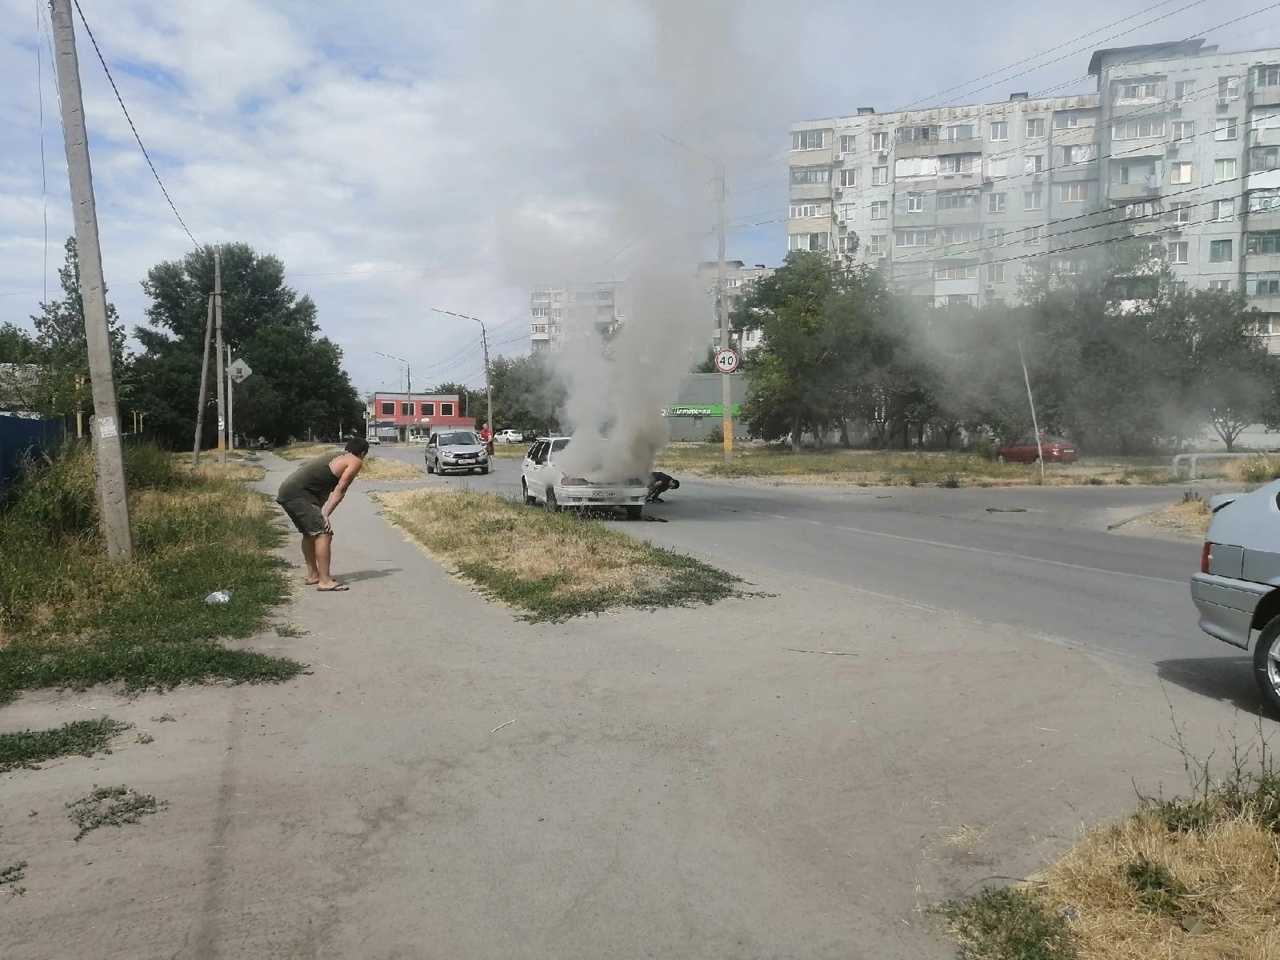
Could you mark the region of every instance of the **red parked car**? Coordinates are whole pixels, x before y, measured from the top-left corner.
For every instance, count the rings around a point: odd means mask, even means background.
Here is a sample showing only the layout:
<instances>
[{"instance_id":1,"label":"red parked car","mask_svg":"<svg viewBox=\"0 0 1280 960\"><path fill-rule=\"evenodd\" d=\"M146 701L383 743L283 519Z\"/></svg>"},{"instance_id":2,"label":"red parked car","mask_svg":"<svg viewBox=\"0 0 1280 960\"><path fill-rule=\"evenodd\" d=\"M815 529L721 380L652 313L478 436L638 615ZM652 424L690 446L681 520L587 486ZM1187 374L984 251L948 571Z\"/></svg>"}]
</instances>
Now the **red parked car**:
<instances>
[{"instance_id":1,"label":"red parked car","mask_svg":"<svg viewBox=\"0 0 1280 960\"><path fill-rule=\"evenodd\" d=\"M1039 455L1035 436L1027 436L997 448L997 457L1000 462L1033 463L1037 460ZM1074 444L1066 439L1042 434L1040 440L1040 448L1043 452L1045 462L1071 463L1077 461L1078 455Z\"/></svg>"}]
</instances>

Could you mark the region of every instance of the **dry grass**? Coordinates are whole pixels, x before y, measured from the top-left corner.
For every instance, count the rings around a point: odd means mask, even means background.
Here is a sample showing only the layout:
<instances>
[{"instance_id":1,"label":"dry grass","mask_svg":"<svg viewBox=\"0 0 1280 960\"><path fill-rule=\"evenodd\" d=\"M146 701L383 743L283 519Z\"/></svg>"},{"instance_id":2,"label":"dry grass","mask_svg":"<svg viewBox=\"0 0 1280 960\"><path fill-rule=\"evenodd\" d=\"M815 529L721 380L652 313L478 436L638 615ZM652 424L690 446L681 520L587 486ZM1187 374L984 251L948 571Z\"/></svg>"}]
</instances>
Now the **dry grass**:
<instances>
[{"instance_id":1,"label":"dry grass","mask_svg":"<svg viewBox=\"0 0 1280 960\"><path fill-rule=\"evenodd\" d=\"M1280 477L1280 458L1261 454L1250 457L1217 462L1224 465L1221 469L1222 475L1231 480L1249 485L1260 485ZM1214 461L1209 461L1204 465L1213 469Z\"/></svg>"},{"instance_id":2,"label":"dry grass","mask_svg":"<svg viewBox=\"0 0 1280 960\"><path fill-rule=\"evenodd\" d=\"M847 484L865 486L939 485L948 486L1011 486L1039 484L1039 467L1034 464L1002 464L974 454L954 452L869 451L832 448L794 453L776 446L745 445L735 448L734 461L724 464L720 444L672 443L659 455L658 468L677 475L682 473L717 478L759 478L782 484ZM1086 458L1074 464L1046 464L1046 484L1054 486L1168 483L1169 469L1153 458Z\"/></svg>"},{"instance_id":3,"label":"dry grass","mask_svg":"<svg viewBox=\"0 0 1280 960\"><path fill-rule=\"evenodd\" d=\"M266 477L266 471L263 467L240 458L229 458L225 465L219 462L216 454L203 454L198 466L192 467L189 454L175 454L174 458L177 471L205 479L217 478L243 482L253 482L261 480Z\"/></svg>"},{"instance_id":4,"label":"dry grass","mask_svg":"<svg viewBox=\"0 0 1280 960\"><path fill-rule=\"evenodd\" d=\"M732 593L734 577L691 558L636 540L593 520L527 508L494 495L457 490L436 489L376 494L390 517L424 547L490 595L524 610L529 619L556 620L618 606L646 607L714 601Z\"/></svg>"},{"instance_id":5,"label":"dry grass","mask_svg":"<svg viewBox=\"0 0 1280 960\"><path fill-rule=\"evenodd\" d=\"M375 455L371 449L370 454L366 457L358 479L381 481L386 480L411 480L420 479L423 475L423 471L414 465L392 458L382 458ZM344 448L336 444L300 443L290 445L276 451L278 455L290 460L305 460L325 454L338 455Z\"/></svg>"},{"instance_id":6,"label":"dry grass","mask_svg":"<svg viewBox=\"0 0 1280 960\"><path fill-rule=\"evenodd\" d=\"M1037 893L1047 904L1073 907L1075 918L1071 924L1082 960L1148 960L1154 956L1184 960L1273 960L1280 955L1280 837L1249 818L1240 817L1213 824L1203 831L1175 834L1154 813L1142 813L1118 825L1094 830L1048 871ZM1132 866L1143 863L1160 866L1174 882L1165 896L1157 899L1134 882Z\"/></svg>"},{"instance_id":7,"label":"dry grass","mask_svg":"<svg viewBox=\"0 0 1280 960\"><path fill-rule=\"evenodd\" d=\"M1190 541L1204 541L1212 516L1206 501L1198 497L1192 497L1125 522L1117 527L1116 531L1127 535L1164 537Z\"/></svg>"}]
</instances>

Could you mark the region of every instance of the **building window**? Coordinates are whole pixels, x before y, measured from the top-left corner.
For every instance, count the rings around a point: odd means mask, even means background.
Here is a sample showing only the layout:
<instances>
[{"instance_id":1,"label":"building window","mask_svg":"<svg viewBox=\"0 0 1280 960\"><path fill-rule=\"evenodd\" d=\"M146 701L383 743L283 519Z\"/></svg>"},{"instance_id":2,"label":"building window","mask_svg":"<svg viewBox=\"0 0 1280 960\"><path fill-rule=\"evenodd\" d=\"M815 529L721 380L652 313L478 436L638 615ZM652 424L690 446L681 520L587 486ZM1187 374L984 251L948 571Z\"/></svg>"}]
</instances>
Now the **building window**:
<instances>
[{"instance_id":1,"label":"building window","mask_svg":"<svg viewBox=\"0 0 1280 960\"><path fill-rule=\"evenodd\" d=\"M939 172L945 175L977 172L981 159L980 155L974 154L942 156L939 160Z\"/></svg>"},{"instance_id":2,"label":"building window","mask_svg":"<svg viewBox=\"0 0 1280 960\"><path fill-rule=\"evenodd\" d=\"M1124 101L1129 101L1155 99L1157 95L1157 85L1155 81L1133 81L1121 83L1117 99Z\"/></svg>"},{"instance_id":3,"label":"building window","mask_svg":"<svg viewBox=\"0 0 1280 960\"><path fill-rule=\"evenodd\" d=\"M1280 189L1270 189L1266 190L1251 191L1248 196L1248 208L1250 213L1259 213L1274 210L1280 210Z\"/></svg>"},{"instance_id":4,"label":"building window","mask_svg":"<svg viewBox=\"0 0 1280 960\"><path fill-rule=\"evenodd\" d=\"M1038 189L1024 191L1024 210L1038 210L1042 209L1042 191Z\"/></svg>"},{"instance_id":5,"label":"building window","mask_svg":"<svg viewBox=\"0 0 1280 960\"><path fill-rule=\"evenodd\" d=\"M910 213L922 213L925 209L925 196L921 193L908 193L906 196L906 207L905 212Z\"/></svg>"},{"instance_id":6,"label":"building window","mask_svg":"<svg viewBox=\"0 0 1280 960\"><path fill-rule=\"evenodd\" d=\"M792 150L822 149L825 144L825 130L792 131Z\"/></svg>"},{"instance_id":7,"label":"building window","mask_svg":"<svg viewBox=\"0 0 1280 960\"><path fill-rule=\"evenodd\" d=\"M871 134L873 151L887 151L889 147L889 133L886 131L878 131Z\"/></svg>"},{"instance_id":8,"label":"building window","mask_svg":"<svg viewBox=\"0 0 1280 960\"><path fill-rule=\"evenodd\" d=\"M945 306L976 306L976 295L970 294L949 294L945 300Z\"/></svg>"},{"instance_id":9,"label":"building window","mask_svg":"<svg viewBox=\"0 0 1280 960\"><path fill-rule=\"evenodd\" d=\"M1189 223L1191 218L1190 203L1183 201L1175 201L1170 204L1170 210L1173 222L1180 225Z\"/></svg>"},{"instance_id":10,"label":"building window","mask_svg":"<svg viewBox=\"0 0 1280 960\"><path fill-rule=\"evenodd\" d=\"M827 167L792 167L790 171L792 185L824 185L830 182L831 169Z\"/></svg>"},{"instance_id":11,"label":"building window","mask_svg":"<svg viewBox=\"0 0 1280 960\"><path fill-rule=\"evenodd\" d=\"M1045 234L1045 225L1036 225L1028 228L1027 234L1026 245L1033 246L1039 245L1041 240Z\"/></svg>"},{"instance_id":12,"label":"building window","mask_svg":"<svg viewBox=\"0 0 1280 960\"><path fill-rule=\"evenodd\" d=\"M841 187L848 187L852 188L857 186L857 168L845 168L840 170L840 178L839 183Z\"/></svg>"},{"instance_id":13,"label":"building window","mask_svg":"<svg viewBox=\"0 0 1280 960\"><path fill-rule=\"evenodd\" d=\"M1135 119L1113 124L1111 137L1115 140L1141 139L1163 137L1165 132L1163 117L1153 119Z\"/></svg>"},{"instance_id":14,"label":"building window","mask_svg":"<svg viewBox=\"0 0 1280 960\"><path fill-rule=\"evenodd\" d=\"M939 140L939 128L934 126L911 126L897 128L895 132L896 139L898 143L917 142L931 142Z\"/></svg>"},{"instance_id":15,"label":"building window","mask_svg":"<svg viewBox=\"0 0 1280 960\"><path fill-rule=\"evenodd\" d=\"M435 402L420 402L420 415L424 417L429 417L434 415L435 409Z\"/></svg>"},{"instance_id":16,"label":"building window","mask_svg":"<svg viewBox=\"0 0 1280 960\"><path fill-rule=\"evenodd\" d=\"M1002 228L988 228L986 231L986 238L991 241L994 241L996 245L1002 245L1001 242L1006 234L1006 230Z\"/></svg>"},{"instance_id":17,"label":"building window","mask_svg":"<svg viewBox=\"0 0 1280 960\"><path fill-rule=\"evenodd\" d=\"M1263 65L1254 68L1254 87L1280 86L1280 65Z\"/></svg>"},{"instance_id":18,"label":"building window","mask_svg":"<svg viewBox=\"0 0 1280 960\"><path fill-rule=\"evenodd\" d=\"M958 265L935 266L935 280L948 281L977 279L977 272L978 268L976 264L962 264Z\"/></svg>"},{"instance_id":19,"label":"building window","mask_svg":"<svg viewBox=\"0 0 1280 960\"><path fill-rule=\"evenodd\" d=\"M1180 80L1175 82L1174 88L1175 92L1174 97L1175 100L1182 100L1194 93L1196 82L1195 80Z\"/></svg>"},{"instance_id":20,"label":"building window","mask_svg":"<svg viewBox=\"0 0 1280 960\"><path fill-rule=\"evenodd\" d=\"M1172 128L1171 132L1173 140L1178 141L1189 141L1195 136L1195 124L1193 120L1178 120L1171 123Z\"/></svg>"},{"instance_id":21,"label":"building window","mask_svg":"<svg viewBox=\"0 0 1280 960\"><path fill-rule=\"evenodd\" d=\"M888 201L873 201L870 205L870 218L873 220L883 220L887 219L888 213Z\"/></svg>"},{"instance_id":22,"label":"building window","mask_svg":"<svg viewBox=\"0 0 1280 960\"><path fill-rule=\"evenodd\" d=\"M1266 272L1268 273L1246 274L1246 294L1250 296L1275 296L1280 295L1280 272Z\"/></svg>"},{"instance_id":23,"label":"building window","mask_svg":"<svg viewBox=\"0 0 1280 960\"><path fill-rule=\"evenodd\" d=\"M1213 263L1219 263L1230 262L1232 259L1232 240L1228 239L1223 239L1219 240L1211 240L1209 246L1209 260Z\"/></svg>"},{"instance_id":24,"label":"building window","mask_svg":"<svg viewBox=\"0 0 1280 960\"><path fill-rule=\"evenodd\" d=\"M1154 216L1159 212L1157 201L1141 201L1124 205L1123 209L1124 219L1135 219L1148 218Z\"/></svg>"},{"instance_id":25,"label":"building window","mask_svg":"<svg viewBox=\"0 0 1280 960\"><path fill-rule=\"evenodd\" d=\"M841 252L847 254L852 254L856 252L858 241L856 234L847 234L839 238Z\"/></svg>"},{"instance_id":26,"label":"building window","mask_svg":"<svg viewBox=\"0 0 1280 960\"><path fill-rule=\"evenodd\" d=\"M382 402L380 405L381 415L388 416L395 416L395 402Z\"/></svg>"},{"instance_id":27,"label":"building window","mask_svg":"<svg viewBox=\"0 0 1280 960\"><path fill-rule=\"evenodd\" d=\"M1028 118L1025 122L1025 136L1028 138L1037 138L1046 136L1046 124L1044 118Z\"/></svg>"},{"instance_id":28,"label":"building window","mask_svg":"<svg viewBox=\"0 0 1280 960\"><path fill-rule=\"evenodd\" d=\"M1236 179L1237 173L1237 162L1235 158L1215 159L1214 173L1215 175L1215 182L1223 182Z\"/></svg>"},{"instance_id":29,"label":"building window","mask_svg":"<svg viewBox=\"0 0 1280 960\"><path fill-rule=\"evenodd\" d=\"M897 232L896 246L901 247L915 247L928 246L932 241L932 231L924 230L903 230Z\"/></svg>"},{"instance_id":30,"label":"building window","mask_svg":"<svg viewBox=\"0 0 1280 960\"><path fill-rule=\"evenodd\" d=\"M840 152L843 154L853 153L855 151L856 139L856 135L840 135Z\"/></svg>"},{"instance_id":31,"label":"building window","mask_svg":"<svg viewBox=\"0 0 1280 960\"><path fill-rule=\"evenodd\" d=\"M1215 215L1214 219L1220 221L1229 221L1234 219L1235 211L1235 201L1232 197L1231 199L1220 200L1216 201L1215 208Z\"/></svg>"},{"instance_id":32,"label":"building window","mask_svg":"<svg viewBox=\"0 0 1280 960\"><path fill-rule=\"evenodd\" d=\"M856 204L852 203L842 203L840 206L840 220L848 222L855 220L856 214Z\"/></svg>"},{"instance_id":33,"label":"building window","mask_svg":"<svg viewBox=\"0 0 1280 960\"><path fill-rule=\"evenodd\" d=\"M986 274L988 283L1001 283L1006 281L1006 263L991 263L986 265Z\"/></svg>"},{"instance_id":34,"label":"building window","mask_svg":"<svg viewBox=\"0 0 1280 960\"><path fill-rule=\"evenodd\" d=\"M454 415L454 404L450 402L440 402L440 415L443 417L450 417Z\"/></svg>"},{"instance_id":35,"label":"building window","mask_svg":"<svg viewBox=\"0 0 1280 960\"><path fill-rule=\"evenodd\" d=\"M958 124L950 126L946 129L946 135L945 139L952 142L963 140L974 139L976 135L974 124Z\"/></svg>"},{"instance_id":36,"label":"building window","mask_svg":"<svg viewBox=\"0 0 1280 960\"><path fill-rule=\"evenodd\" d=\"M1079 126L1079 113L1069 112L1067 113L1055 113L1054 118L1054 129L1059 130L1075 128Z\"/></svg>"},{"instance_id":37,"label":"building window","mask_svg":"<svg viewBox=\"0 0 1280 960\"><path fill-rule=\"evenodd\" d=\"M886 185L888 182L888 166L874 166L872 169L872 185Z\"/></svg>"},{"instance_id":38,"label":"building window","mask_svg":"<svg viewBox=\"0 0 1280 960\"><path fill-rule=\"evenodd\" d=\"M1177 264L1185 264L1189 262L1189 241L1175 241L1168 244L1168 254L1169 262Z\"/></svg>"},{"instance_id":39,"label":"building window","mask_svg":"<svg viewBox=\"0 0 1280 960\"><path fill-rule=\"evenodd\" d=\"M1031 174L1043 172L1044 166L1044 156L1040 154L1029 155L1024 158L1024 174Z\"/></svg>"},{"instance_id":40,"label":"building window","mask_svg":"<svg viewBox=\"0 0 1280 960\"><path fill-rule=\"evenodd\" d=\"M988 195L988 213L1001 213L1005 212L1006 208L1007 195L1002 192L1000 193L992 193Z\"/></svg>"},{"instance_id":41,"label":"building window","mask_svg":"<svg viewBox=\"0 0 1280 960\"><path fill-rule=\"evenodd\" d=\"M1214 130L1214 139L1217 141L1227 141L1236 140L1238 135L1237 130L1238 126L1238 122L1236 118L1228 118L1223 121L1223 125Z\"/></svg>"},{"instance_id":42,"label":"building window","mask_svg":"<svg viewBox=\"0 0 1280 960\"><path fill-rule=\"evenodd\" d=\"M1097 156L1097 149L1095 144L1079 144L1056 147L1059 157L1059 164L1068 166L1093 161Z\"/></svg>"},{"instance_id":43,"label":"building window","mask_svg":"<svg viewBox=\"0 0 1280 960\"><path fill-rule=\"evenodd\" d=\"M821 233L805 233L789 235L789 250L816 251L824 252L830 250L830 240L829 233L823 232Z\"/></svg>"},{"instance_id":44,"label":"building window","mask_svg":"<svg viewBox=\"0 0 1280 960\"><path fill-rule=\"evenodd\" d=\"M1220 77L1218 81L1218 100L1234 100L1239 98L1240 94L1240 77Z\"/></svg>"},{"instance_id":45,"label":"building window","mask_svg":"<svg viewBox=\"0 0 1280 960\"><path fill-rule=\"evenodd\" d=\"M1267 232L1251 232L1246 236L1247 250L1248 255L1271 255L1280 254L1280 231L1269 231Z\"/></svg>"},{"instance_id":46,"label":"building window","mask_svg":"<svg viewBox=\"0 0 1280 960\"><path fill-rule=\"evenodd\" d=\"M1208 288L1210 291L1225 292L1230 292L1230 280L1210 280L1208 283Z\"/></svg>"},{"instance_id":47,"label":"building window","mask_svg":"<svg viewBox=\"0 0 1280 960\"><path fill-rule=\"evenodd\" d=\"M1173 184L1191 184L1193 175L1193 163L1184 161L1171 164L1170 182Z\"/></svg>"},{"instance_id":48,"label":"building window","mask_svg":"<svg viewBox=\"0 0 1280 960\"><path fill-rule=\"evenodd\" d=\"M410 402L403 402L401 405L401 416L413 416L413 404Z\"/></svg>"},{"instance_id":49,"label":"building window","mask_svg":"<svg viewBox=\"0 0 1280 960\"><path fill-rule=\"evenodd\" d=\"M1083 202L1088 200L1090 195L1090 185L1088 181L1079 181L1070 183L1059 184L1059 201L1063 203Z\"/></svg>"},{"instance_id":50,"label":"building window","mask_svg":"<svg viewBox=\"0 0 1280 960\"><path fill-rule=\"evenodd\" d=\"M978 202L978 194L973 192L960 190L961 191L945 191L937 193L937 204L939 210L976 209Z\"/></svg>"},{"instance_id":51,"label":"building window","mask_svg":"<svg viewBox=\"0 0 1280 960\"><path fill-rule=\"evenodd\" d=\"M886 235L882 234L872 234L869 239L868 248L869 254L877 257L885 255L886 249Z\"/></svg>"},{"instance_id":52,"label":"building window","mask_svg":"<svg viewBox=\"0 0 1280 960\"><path fill-rule=\"evenodd\" d=\"M943 244L952 245L981 241L981 229L976 227L964 227L942 228L940 240Z\"/></svg>"},{"instance_id":53,"label":"building window","mask_svg":"<svg viewBox=\"0 0 1280 960\"><path fill-rule=\"evenodd\" d=\"M1007 121L993 121L990 125L990 140L995 141L1008 141L1008 125Z\"/></svg>"},{"instance_id":54,"label":"building window","mask_svg":"<svg viewBox=\"0 0 1280 960\"><path fill-rule=\"evenodd\" d=\"M822 216L825 212L824 206L816 203L806 203L802 204L790 204L790 218L808 218Z\"/></svg>"},{"instance_id":55,"label":"building window","mask_svg":"<svg viewBox=\"0 0 1280 960\"><path fill-rule=\"evenodd\" d=\"M1265 147L1255 147L1250 150L1250 172L1262 172L1280 169L1280 146L1269 146Z\"/></svg>"}]
</instances>

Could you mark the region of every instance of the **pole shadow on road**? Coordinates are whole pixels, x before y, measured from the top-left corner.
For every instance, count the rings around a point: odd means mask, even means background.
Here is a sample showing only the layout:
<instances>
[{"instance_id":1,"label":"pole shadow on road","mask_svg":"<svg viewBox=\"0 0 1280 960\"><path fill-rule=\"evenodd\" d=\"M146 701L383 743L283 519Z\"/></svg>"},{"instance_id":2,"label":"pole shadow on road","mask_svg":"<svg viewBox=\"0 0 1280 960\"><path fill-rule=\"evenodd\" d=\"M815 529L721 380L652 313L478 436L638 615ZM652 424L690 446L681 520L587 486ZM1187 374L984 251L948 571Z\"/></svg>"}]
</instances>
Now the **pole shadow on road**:
<instances>
[{"instance_id":1,"label":"pole shadow on road","mask_svg":"<svg viewBox=\"0 0 1280 960\"><path fill-rule=\"evenodd\" d=\"M395 566L376 569L364 570L337 574L338 579L345 583L353 583L382 578L399 572L403 569Z\"/></svg>"},{"instance_id":2,"label":"pole shadow on road","mask_svg":"<svg viewBox=\"0 0 1280 960\"><path fill-rule=\"evenodd\" d=\"M1252 657L1242 655L1210 658L1190 658L1159 661L1155 663L1160 679L1206 697L1230 704L1243 712L1274 719L1265 707L1254 680Z\"/></svg>"}]
</instances>

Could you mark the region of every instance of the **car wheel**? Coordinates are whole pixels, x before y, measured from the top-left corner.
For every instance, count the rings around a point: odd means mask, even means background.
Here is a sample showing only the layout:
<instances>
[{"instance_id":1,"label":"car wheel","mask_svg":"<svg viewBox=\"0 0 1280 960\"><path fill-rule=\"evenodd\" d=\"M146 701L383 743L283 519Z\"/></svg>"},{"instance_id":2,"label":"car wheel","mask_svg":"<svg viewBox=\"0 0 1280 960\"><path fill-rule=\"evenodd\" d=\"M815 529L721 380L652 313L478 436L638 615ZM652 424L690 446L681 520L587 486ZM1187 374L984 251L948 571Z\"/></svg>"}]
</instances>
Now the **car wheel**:
<instances>
[{"instance_id":1,"label":"car wheel","mask_svg":"<svg viewBox=\"0 0 1280 960\"><path fill-rule=\"evenodd\" d=\"M548 488L545 495L545 507L548 512L557 513L561 509L558 503L553 488Z\"/></svg>"},{"instance_id":2,"label":"car wheel","mask_svg":"<svg viewBox=\"0 0 1280 960\"><path fill-rule=\"evenodd\" d=\"M426 460L426 470L429 475L434 473L434 467L430 460Z\"/></svg>"},{"instance_id":3,"label":"car wheel","mask_svg":"<svg viewBox=\"0 0 1280 960\"><path fill-rule=\"evenodd\" d=\"M530 493L526 481L522 478L521 484L524 503L530 506L536 505L536 499Z\"/></svg>"},{"instance_id":4,"label":"car wheel","mask_svg":"<svg viewBox=\"0 0 1280 960\"><path fill-rule=\"evenodd\" d=\"M1255 645L1254 656L1255 677L1263 697L1273 712L1280 713L1280 615L1270 621L1261 632Z\"/></svg>"},{"instance_id":5,"label":"car wheel","mask_svg":"<svg viewBox=\"0 0 1280 960\"><path fill-rule=\"evenodd\" d=\"M479 472L483 476L488 475L490 471L488 467L482 467Z\"/></svg>"},{"instance_id":6,"label":"car wheel","mask_svg":"<svg viewBox=\"0 0 1280 960\"><path fill-rule=\"evenodd\" d=\"M641 520L643 515L643 508L639 505L628 505L625 507L627 519L633 521Z\"/></svg>"}]
</instances>

